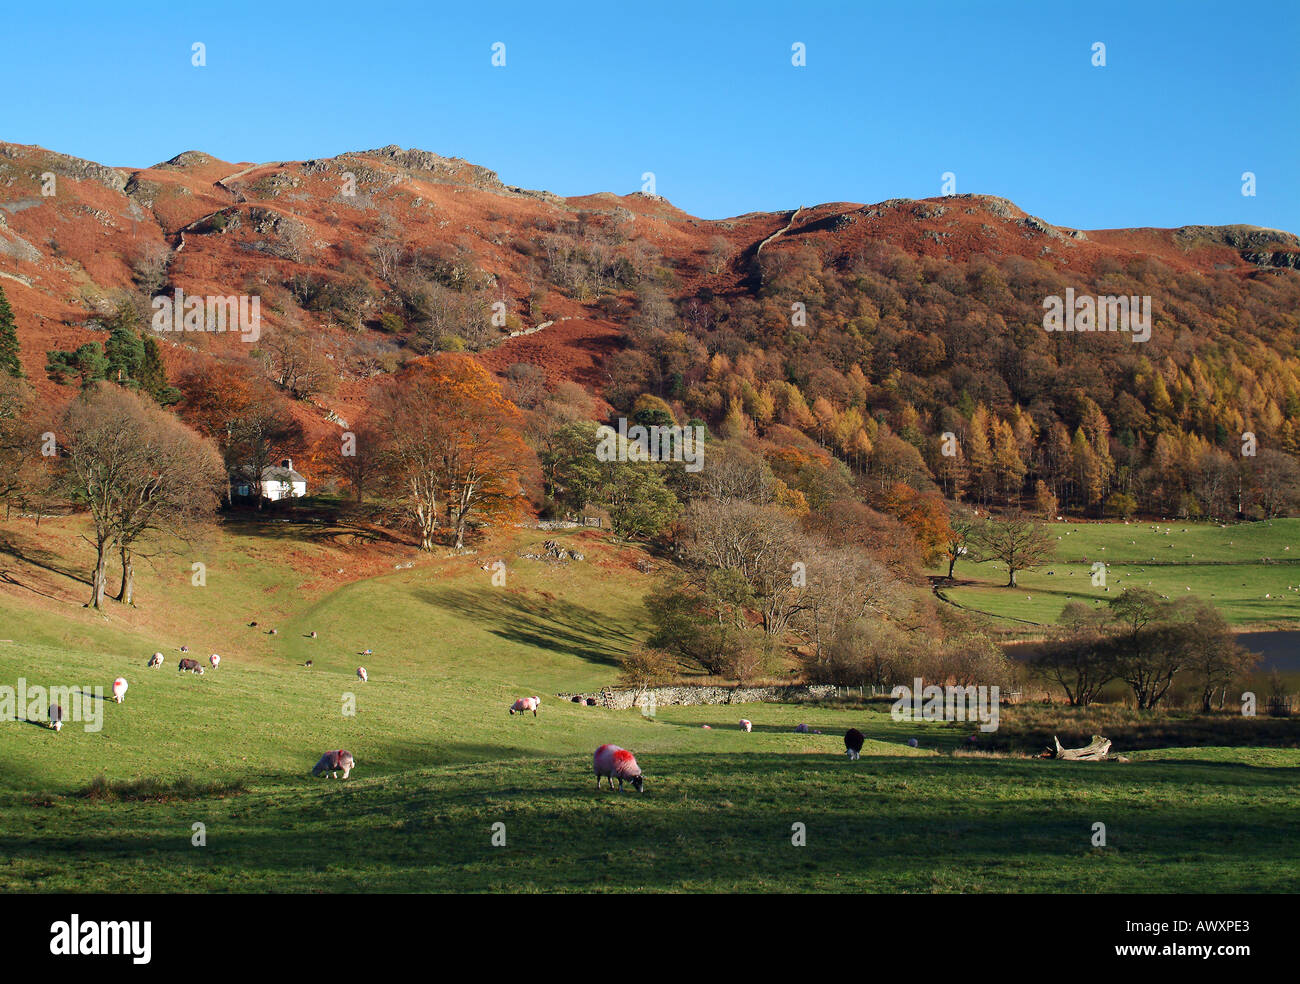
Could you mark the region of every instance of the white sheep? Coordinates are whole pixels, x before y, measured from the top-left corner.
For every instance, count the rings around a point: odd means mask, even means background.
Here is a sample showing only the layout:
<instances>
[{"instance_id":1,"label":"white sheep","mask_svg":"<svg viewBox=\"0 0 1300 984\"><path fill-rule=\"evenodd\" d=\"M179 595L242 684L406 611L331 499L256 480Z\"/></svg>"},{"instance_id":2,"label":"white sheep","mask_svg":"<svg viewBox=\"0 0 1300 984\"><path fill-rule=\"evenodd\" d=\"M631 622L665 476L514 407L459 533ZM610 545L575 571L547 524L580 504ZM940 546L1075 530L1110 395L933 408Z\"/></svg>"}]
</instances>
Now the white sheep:
<instances>
[{"instance_id":1,"label":"white sheep","mask_svg":"<svg viewBox=\"0 0 1300 984\"><path fill-rule=\"evenodd\" d=\"M363 667L358 667L356 672L359 679L363 682L367 682L368 678L367 670Z\"/></svg>"},{"instance_id":2,"label":"white sheep","mask_svg":"<svg viewBox=\"0 0 1300 984\"><path fill-rule=\"evenodd\" d=\"M148 668L160 668L164 662L164 655L160 652L155 652L152 656L147 664Z\"/></svg>"},{"instance_id":3,"label":"white sheep","mask_svg":"<svg viewBox=\"0 0 1300 984\"><path fill-rule=\"evenodd\" d=\"M631 752L612 744L603 744L596 749L593 758L593 764L599 790L601 777L609 780L609 788L613 790L613 781L616 777L619 782L619 791L622 792L624 782L628 780L639 793L644 791L642 771Z\"/></svg>"},{"instance_id":4,"label":"white sheep","mask_svg":"<svg viewBox=\"0 0 1300 984\"><path fill-rule=\"evenodd\" d=\"M742 731L749 733L752 731L752 722L747 719L740 719L739 725Z\"/></svg>"},{"instance_id":5,"label":"white sheep","mask_svg":"<svg viewBox=\"0 0 1300 984\"><path fill-rule=\"evenodd\" d=\"M112 688L114 699L119 704L123 702L126 693L128 689L128 681L123 677L118 677L113 681Z\"/></svg>"},{"instance_id":6,"label":"white sheep","mask_svg":"<svg viewBox=\"0 0 1300 984\"><path fill-rule=\"evenodd\" d=\"M326 751L312 770L312 775L318 777L328 772L331 778L337 778L337 772L342 771L344 780L348 778L351 770L355 765L355 761L351 753L345 750Z\"/></svg>"},{"instance_id":7,"label":"white sheep","mask_svg":"<svg viewBox=\"0 0 1300 984\"><path fill-rule=\"evenodd\" d=\"M215 653L210 655L209 660L211 666L214 670L218 668L221 662L221 656Z\"/></svg>"},{"instance_id":8,"label":"white sheep","mask_svg":"<svg viewBox=\"0 0 1300 984\"><path fill-rule=\"evenodd\" d=\"M540 703L540 698L536 696L520 698L514 702L509 711L511 715L518 713L522 715L531 710L535 717L537 716Z\"/></svg>"}]
</instances>

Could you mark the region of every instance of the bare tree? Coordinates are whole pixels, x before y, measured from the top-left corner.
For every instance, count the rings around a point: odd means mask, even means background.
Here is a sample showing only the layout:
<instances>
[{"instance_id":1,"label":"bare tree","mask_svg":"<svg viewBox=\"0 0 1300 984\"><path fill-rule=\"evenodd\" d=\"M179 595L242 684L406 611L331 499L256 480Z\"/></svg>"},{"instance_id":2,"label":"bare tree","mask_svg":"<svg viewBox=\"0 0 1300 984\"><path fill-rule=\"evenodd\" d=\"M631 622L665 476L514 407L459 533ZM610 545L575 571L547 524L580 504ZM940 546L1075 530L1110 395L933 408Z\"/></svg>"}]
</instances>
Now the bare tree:
<instances>
[{"instance_id":1,"label":"bare tree","mask_svg":"<svg viewBox=\"0 0 1300 984\"><path fill-rule=\"evenodd\" d=\"M346 450L350 452L340 454L337 472L347 481L356 502L361 503L367 491L379 483L383 469L383 435L372 423L363 422L351 428L352 440Z\"/></svg>"},{"instance_id":2,"label":"bare tree","mask_svg":"<svg viewBox=\"0 0 1300 984\"><path fill-rule=\"evenodd\" d=\"M1284 514L1293 509L1300 500L1300 465L1286 453L1264 448L1247 466L1248 476L1254 495L1254 500L1265 517L1270 518Z\"/></svg>"},{"instance_id":3,"label":"bare tree","mask_svg":"<svg viewBox=\"0 0 1300 984\"><path fill-rule=\"evenodd\" d=\"M970 554L972 546L972 540L979 527L978 518L968 509L956 504L950 511L947 530L943 540L944 555L948 563L948 581L954 580L956 562Z\"/></svg>"},{"instance_id":4,"label":"bare tree","mask_svg":"<svg viewBox=\"0 0 1300 984\"><path fill-rule=\"evenodd\" d=\"M703 579L712 571L725 572L739 578L749 586L761 614L765 632L771 637L783 632L795 615L806 608L810 601L806 580L796 565L806 562L810 552L794 519L779 510L734 500L696 500L686 510L680 548L683 561Z\"/></svg>"},{"instance_id":5,"label":"bare tree","mask_svg":"<svg viewBox=\"0 0 1300 984\"><path fill-rule=\"evenodd\" d=\"M1117 672L1115 647L1107 633L1107 612L1098 612L1080 602L1071 602L1065 606L1061 618L1062 630L1058 636L1047 641L1033 661L1034 669L1063 688L1070 705L1089 706L1098 696L1105 685L1115 678Z\"/></svg>"},{"instance_id":6,"label":"bare tree","mask_svg":"<svg viewBox=\"0 0 1300 984\"><path fill-rule=\"evenodd\" d=\"M193 543L216 511L226 481L225 470L216 448L172 416L146 406L140 420L141 437L145 444L141 458L143 470L137 475L134 494L120 500L115 527L121 566L121 585L116 600L128 604L134 604L134 557L170 542Z\"/></svg>"},{"instance_id":7,"label":"bare tree","mask_svg":"<svg viewBox=\"0 0 1300 984\"><path fill-rule=\"evenodd\" d=\"M760 456L737 444L723 443L709 446L703 462L703 468L688 481L688 487L714 500L737 499L759 505L770 504L775 497L776 482L770 468Z\"/></svg>"},{"instance_id":8,"label":"bare tree","mask_svg":"<svg viewBox=\"0 0 1300 984\"><path fill-rule=\"evenodd\" d=\"M0 499L6 503L6 515L12 498L21 494L25 487L24 475L31 457L37 453L37 435L27 419L32 408L33 394L29 386L22 380L0 372Z\"/></svg>"},{"instance_id":9,"label":"bare tree","mask_svg":"<svg viewBox=\"0 0 1300 984\"><path fill-rule=\"evenodd\" d=\"M396 285L405 252L405 245L399 240L384 237L373 240L370 246L370 253L380 277L391 287Z\"/></svg>"},{"instance_id":10,"label":"bare tree","mask_svg":"<svg viewBox=\"0 0 1300 984\"><path fill-rule=\"evenodd\" d=\"M121 599L130 601L132 590L131 552L142 537L151 534L178 534L193 528L197 520L215 509L223 476L219 458L210 445L164 411L129 391L104 382L85 391L68 409L63 422L66 488L75 500L85 504L91 516L96 557L89 605L101 609L105 598L107 558L113 549L120 550L124 566Z\"/></svg>"},{"instance_id":11,"label":"bare tree","mask_svg":"<svg viewBox=\"0 0 1300 984\"><path fill-rule=\"evenodd\" d=\"M322 349L317 334L284 325L264 334L258 352L269 378L277 385L299 399L306 399L331 390L336 378L334 367Z\"/></svg>"},{"instance_id":12,"label":"bare tree","mask_svg":"<svg viewBox=\"0 0 1300 984\"><path fill-rule=\"evenodd\" d=\"M1006 565L1008 570L1007 587L1016 587L1018 572L1042 565L1055 553L1055 539L1039 522L1017 510L1002 516L990 517L981 523L973 538L980 563L995 559Z\"/></svg>"}]
</instances>

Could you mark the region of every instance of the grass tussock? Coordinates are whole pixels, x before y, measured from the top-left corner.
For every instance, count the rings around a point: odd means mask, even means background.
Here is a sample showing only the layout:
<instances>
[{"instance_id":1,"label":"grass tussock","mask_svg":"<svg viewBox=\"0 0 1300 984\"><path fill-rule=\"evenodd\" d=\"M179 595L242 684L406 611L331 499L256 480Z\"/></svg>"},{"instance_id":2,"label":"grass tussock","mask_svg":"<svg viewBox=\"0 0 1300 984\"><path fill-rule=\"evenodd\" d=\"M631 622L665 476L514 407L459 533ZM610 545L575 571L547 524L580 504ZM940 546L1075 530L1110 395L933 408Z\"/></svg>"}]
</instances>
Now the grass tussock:
<instances>
[{"instance_id":1,"label":"grass tussock","mask_svg":"<svg viewBox=\"0 0 1300 984\"><path fill-rule=\"evenodd\" d=\"M210 798L222 798L246 792L246 786L242 780L224 780L201 782L189 777L183 777L169 782L151 777L135 780L111 780L101 773L86 786L76 792L76 797L98 802L155 802L160 803Z\"/></svg>"},{"instance_id":2,"label":"grass tussock","mask_svg":"<svg viewBox=\"0 0 1300 984\"><path fill-rule=\"evenodd\" d=\"M1053 737L1059 735L1063 744L1085 743L1093 733L1112 739L1117 750L1202 746L1300 748L1300 719L1268 717L1262 714L1252 717L1230 712L1197 713L1173 711L1142 711L1111 704L1098 704L1085 708L1023 704L1012 708L1002 708L999 730L989 743L995 749L1035 752L1052 746Z\"/></svg>"}]
</instances>

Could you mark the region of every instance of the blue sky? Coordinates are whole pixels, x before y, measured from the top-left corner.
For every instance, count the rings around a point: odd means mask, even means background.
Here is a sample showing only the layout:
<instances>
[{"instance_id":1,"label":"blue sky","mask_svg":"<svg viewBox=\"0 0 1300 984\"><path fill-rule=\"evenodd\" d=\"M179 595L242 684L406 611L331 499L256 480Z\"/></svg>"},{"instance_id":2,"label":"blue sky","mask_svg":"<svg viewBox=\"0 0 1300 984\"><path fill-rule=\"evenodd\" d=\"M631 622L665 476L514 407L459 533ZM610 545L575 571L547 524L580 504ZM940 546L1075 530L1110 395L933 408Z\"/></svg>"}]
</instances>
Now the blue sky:
<instances>
[{"instance_id":1,"label":"blue sky","mask_svg":"<svg viewBox=\"0 0 1300 984\"><path fill-rule=\"evenodd\" d=\"M966 3L908 0L898 3L633 3L276 3L179 4L140 2L119 8L77 1L11 6L0 43L10 90L0 106L0 140L30 143L115 165L146 166L193 148L233 161L308 159L395 143L465 158L498 171L506 182L568 195L639 190L643 171L655 172L657 192L693 214L711 218L818 203L938 196L944 171L956 174L956 191L1000 194L1053 223L1084 228L1246 223L1300 231L1300 5L1289 0L1263 9L1211 2ZM1243 171L1257 174L1257 196L1241 195ZM491 66L492 43L506 43L506 67ZM191 44L206 44L206 67L191 66ZM794 42L806 44L807 67L790 65ZM1090 64L1095 41L1106 44L1106 67Z\"/></svg>"}]
</instances>

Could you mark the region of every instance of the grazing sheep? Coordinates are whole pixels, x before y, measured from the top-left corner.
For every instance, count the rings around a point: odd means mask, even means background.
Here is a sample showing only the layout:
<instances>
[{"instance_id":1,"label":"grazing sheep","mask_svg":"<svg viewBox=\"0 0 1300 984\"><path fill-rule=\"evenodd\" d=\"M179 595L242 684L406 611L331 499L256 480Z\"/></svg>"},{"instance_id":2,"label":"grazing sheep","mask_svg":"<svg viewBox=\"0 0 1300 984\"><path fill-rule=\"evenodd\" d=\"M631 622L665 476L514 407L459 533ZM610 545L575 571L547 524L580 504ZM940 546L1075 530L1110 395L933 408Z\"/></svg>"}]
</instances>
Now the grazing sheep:
<instances>
[{"instance_id":1,"label":"grazing sheep","mask_svg":"<svg viewBox=\"0 0 1300 984\"><path fill-rule=\"evenodd\" d=\"M313 661L309 659L304 664L306 668L311 668L313 665Z\"/></svg>"},{"instance_id":2,"label":"grazing sheep","mask_svg":"<svg viewBox=\"0 0 1300 984\"><path fill-rule=\"evenodd\" d=\"M373 651L368 648L366 650L362 651L361 655L368 656L373 655Z\"/></svg>"},{"instance_id":3,"label":"grazing sheep","mask_svg":"<svg viewBox=\"0 0 1300 984\"><path fill-rule=\"evenodd\" d=\"M197 674L202 675L204 671L195 658L187 658L179 661L178 668L179 672L191 672Z\"/></svg>"},{"instance_id":4,"label":"grazing sheep","mask_svg":"<svg viewBox=\"0 0 1300 984\"><path fill-rule=\"evenodd\" d=\"M218 668L221 662L221 656L215 653L210 655L209 660L211 666L214 670Z\"/></svg>"},{"instance_id":5,"label":"grazing sheep","mask_svg":"<svg viewBox=\"0 0 1300 984\"><path fill-rule=\"evenodd\" d=\"M616 777L619 782L619 791L622 792L624 781L628 781L639 793L644 791L642 771L631 752L612 744L603 744L596 749L593 760L598 790L602 776L609 780L609 788L613 790L613 781Z\"/></svg>"},{"instance_id":6,"label":"grazing sheep","mask_svg":"<svg viewBox=\"0 0 1300 984\"><path fill-rule=\"evenodd\" d=\"M64 714L61 705L55 704L51 704L49 710L50 727L57 732L56 733L60 731L63 725Z\"/></svg>"},{"instance_id":7,"label":"grazing sheep","mask_svg":"<svg viewBox=\"0 0 1300 984\"><path fill-rule=\"evenodd\" d=\"M863 734L855 728L849 728L844 737L844 742L849 760L854 761L859 759L864 740Z\"/></svg>"},{"instance_id":8,"label":"grazing sheep","mask_svg":"<svg viewBox=\"0 0 1300 984\"><path fill-rule=\"evenodd\" d=\"M164 662L164 655L160 652L155 652L152 656L147 664L148 668L160 668Z\"/></svg>"},{"instance_id":9,"label":"grazing sheep","mask_svg":"<svg viewBox=\"0 0 1300 984\"><path fill-rule=\"evenodd\" d=\"M805 734L809 732L809 729L806 723L799 723L794 729L795 733Z\"/></svg>"},{"instance_id":10,"label":"grazing sheep","mask_svg":"<svg viewBox=\"0 0 1300 984\"><path fill-rule=\"evenodd\" d=\"M337 772L342 771L344 780L348 778L351 770L355 765L355 761L351 753L345 750L326 751L312 770L312 775L318 777L325 773L329 773L331 778L337 778Z\"/></svg>"},{"instance_id":11,"label":"grazing sheep","mask_svg":"<svg viewBox=\"0 0 1300 984\"><path fill-rule=\"evenodd\" d=\"M317 638L317 634L314 630L310 632L309 637L313 639Z\"/></svg>"},{"instance_id":12,"label":"grazing sheep","mask_svg":"<svg viewBox=\"0 0 1300 984\"><path fill-rule=\"evenodd\" d=\"M180 652L185 653L189 653L189 647L186 645L182 645L179 649Z\"/></svg>"},{"instance_id":13,"label":"grazing sheep","mask_svg":"<svg viewBox=\"0 0 1300 984\"><path fill-rule=\"evenodd\" d=\"M115 702L122 703L128 688L128 683L125 678L119 677L114 680L112 686L112 691Z\"/></svg>"},{"instance_id":14,"label":"grazing sheep","mask_svg":"<svg viewBox=\"0 0 1300 984\"><path fill-rule=\"evenodd\" d=\"M359 679L363 682L367 682L368 676L366 669L363 667L358 667L356 672Z\"/></svg>"},{"instance_id":15,"label":"grazing sheep","mask_svg":"<svg viewBox=\"0 0 1300 984\"><path fill-rule=\"evenodd\" d=\"M920 745L916 738L910 738L907 740L907 744L909 747L916 748Z\"/></svg>"},{"instance_id":16,"label":"grazing sheep","mask_svg":"<svg viewBox=\"0 0 1300 984\"><path fill-rule=\"evenodd\" d=\"M536 718L540 702L540 697L533 697L526 697L517 699L512 705L509 711L510 715L517 713L522 715L531 710Z\"/></svg>"},{"instance_id":17,"label":"grazing sheep","mask_svg":"<svg viewBox=\"0 0 1300 984\"><path fill-rule=\"evenodd\" d=\"M752 722L747 719L740 719L739 725L742 731L749 733L752 731Z\"/></svg>"}]
</instances>

